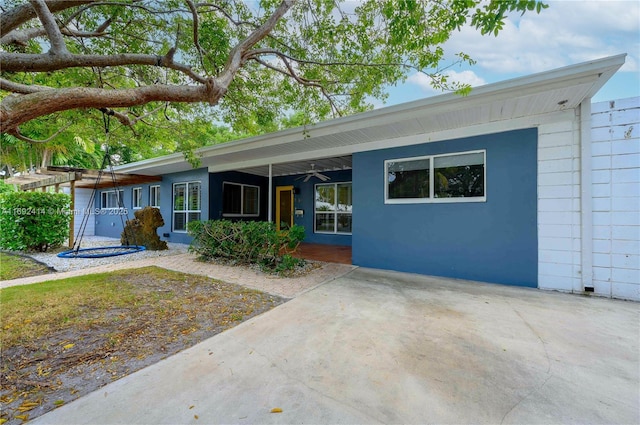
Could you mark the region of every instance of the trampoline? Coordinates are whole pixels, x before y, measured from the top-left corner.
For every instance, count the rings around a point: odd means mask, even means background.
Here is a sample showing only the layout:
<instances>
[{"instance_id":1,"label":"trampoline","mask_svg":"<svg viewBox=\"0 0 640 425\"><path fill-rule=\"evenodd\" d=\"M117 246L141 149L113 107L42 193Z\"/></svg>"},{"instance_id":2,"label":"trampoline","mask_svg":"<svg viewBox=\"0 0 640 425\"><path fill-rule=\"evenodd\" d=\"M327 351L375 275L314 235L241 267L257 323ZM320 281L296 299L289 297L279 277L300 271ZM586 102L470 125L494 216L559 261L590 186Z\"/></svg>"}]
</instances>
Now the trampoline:
<instances>
[{"instance_id":1,"label":"trampoline","mask_svg":"<svg viewBox=\"0 0 640 425\"><path fill-rule=\"evenodd\" d=\"M80 248L67 250L59 253L56 257L65 258L100 258L124 255L144 251L146 248L140 245L121 245L119 246L106 246L86 248Z\"/></svg>"}]
</instances>

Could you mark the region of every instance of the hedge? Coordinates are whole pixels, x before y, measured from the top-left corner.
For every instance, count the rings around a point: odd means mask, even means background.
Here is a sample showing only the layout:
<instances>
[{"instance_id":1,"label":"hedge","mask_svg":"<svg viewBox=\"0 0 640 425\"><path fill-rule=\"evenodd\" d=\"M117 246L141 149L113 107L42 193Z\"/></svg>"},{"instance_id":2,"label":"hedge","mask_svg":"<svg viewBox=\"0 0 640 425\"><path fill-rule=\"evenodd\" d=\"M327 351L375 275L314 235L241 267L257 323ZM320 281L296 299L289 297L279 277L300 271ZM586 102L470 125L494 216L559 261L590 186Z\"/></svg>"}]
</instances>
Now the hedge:
<instances>
[{"instance_id":1,"label":"hedge","mask_svg":"<svg viewBox=\"0 0 640 425\"><path fill-rule=\"evenodd\" d=\"M263 270L281 273L294 269L301 261L290 255L304 238L304 228L296 225L286 231L278 231L274 223L254 221L211 220L203 222L191 222L188 226L188 233L194 237L189 249L197 254L201 260L221 259L233 264L259 264Z\"/></svg>"},{"instance_id":2,"label":"hedge","mask_svg":"<svg viewBox=\"0 0 640 425\"><path fill-rule=\"evenodd\" d=\"M28 250L44 252L48 249L60 246L66 239L69 233L70 211L70 199L69 195L57 193L31 192L11 192L0 194L0 248L11 250Z\"/></svg>"}]
</instances>

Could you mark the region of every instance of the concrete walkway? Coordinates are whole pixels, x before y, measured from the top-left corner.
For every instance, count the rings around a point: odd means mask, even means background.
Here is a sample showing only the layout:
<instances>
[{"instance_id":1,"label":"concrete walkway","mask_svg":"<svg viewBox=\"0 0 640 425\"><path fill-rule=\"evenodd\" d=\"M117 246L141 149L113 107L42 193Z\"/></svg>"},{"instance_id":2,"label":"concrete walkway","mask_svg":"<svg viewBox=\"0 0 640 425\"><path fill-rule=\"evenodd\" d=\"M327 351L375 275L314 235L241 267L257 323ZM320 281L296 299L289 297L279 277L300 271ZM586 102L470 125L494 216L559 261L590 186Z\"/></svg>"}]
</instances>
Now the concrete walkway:
<instances>
[{"instance_id":1,"label":"concrete walkway","mask_svg":"<svg viewBox=\"0 0 640 425\"><path fill-rule=\"evenodd\" d=\"M6 281L0 281L0 288L62 279L96 273L102 273L116 270L145 267L153 265L180 272L207 276L230 283L234 283L280 296L291 298L296 296L327 281L342 275L354 269L354 266L342 264L328 263L316 263L321 265L304 276L292 278L282 278L278 276L269 276L247 267L234 267L196 261L194 254L181 254L169 256L130 261L66 272L48 274Z\"/></svg>"},{"instance_id":2,"label":"concrete walkway","mask_svg":"<svg viewBox=\"0 0 640 425\"><path fill-rule=\"evenodd\" d=\"M291 301L178 354L124 378L34 420L32 424L152 424L385 423L640 424L640 305L636 303L358 268L348 274L302 294Z\"/></svg>"}]
</instances>

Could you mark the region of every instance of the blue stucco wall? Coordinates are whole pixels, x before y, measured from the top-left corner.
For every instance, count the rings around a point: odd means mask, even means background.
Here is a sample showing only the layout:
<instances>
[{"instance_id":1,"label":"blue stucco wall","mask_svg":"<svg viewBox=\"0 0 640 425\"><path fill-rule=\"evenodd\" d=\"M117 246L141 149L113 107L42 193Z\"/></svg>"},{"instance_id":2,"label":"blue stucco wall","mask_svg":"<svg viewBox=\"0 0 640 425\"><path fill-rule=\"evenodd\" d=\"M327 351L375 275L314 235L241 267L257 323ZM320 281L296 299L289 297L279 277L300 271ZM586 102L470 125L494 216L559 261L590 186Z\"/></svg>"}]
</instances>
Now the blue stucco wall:
<instances>
[{"instance_id":1,"label":"blue stucco wall","mask_svg":"<svg viewBox=\"0 0 640 425\"><path fill-rule=\"evenodd\" d=\"M532 287L537 287L537 129L527 129L496 134L353 154L353 265L440 276ZM388 159L467 151L486 148L486 202L468 203L384 204L384 160Z\"/></svg>"},{"instance_id":2,"label":"blue stucco wall","mask_svg":"<svg viewBox=\"0 0 640 425\"><path fill-rule=\"evenodd\" d=\"M149 199L149 184L141 184L143 185L125 186L118 187L123 190L123 201L126 211L101 209L101 202L102 192L115 190L112 187L104 190L98 190L95 195L94 206L96 212L95 219L95 235L100 236L104 236L116 238L120 238L126 220L134 218L134 211L132 207L132 187L142 187L143 199L143 206L147 206Z\"/></svg>"},{"instance_id":3,"label":"blue stucco wall","mask_svg":"<svg viewBox=\"0 0 640 425\"><path fill-rule=\"evenodd\" d=\"M313 178L306 182L298 178L301 176L287 176L273 178L273 189L274 209L275 207L276 186L293 186L299 190L299 193L294 195L294 208L303 210L305 214L301 217L298 216L294 217L294 224L300 225L305 228L305 242L347 246L351 245L352 239L352 235L330 234L320 234L314 233L314 205L315 184L322 183L317 178ZM322 172L332 179L325 183L331 183L350 182L352 177L351 169L342 171ZM275 218L275 209L274 211L274 220Z\"/></svg>"},{"instance_id":4,"label":"blue stucco wall","mask_svg":"<svg viewBox=\"0 0 640 425\"><path fill-rule=\"evenodd\" d=\"M149 204L149 186L159 184L161 196L160 203L160 211L165 223L163 227L158 228L158 233L162 240L179 243L191 243L191 238L185 232L172 232L173 188L174 183L197 181L201 182L201 217L206 220L209 216L209 202L208 198L209 186L209 174L206 168L164 175L161 182L149 184L121 186L124 191L124 204L128 211L128 219L133 218L132 199L132 187L142 187L142 193L143 207ZM101 213L96 216L96 235L119 238L123 228L120 217L107 210L99 210L102 190L97 192L95 202L95 208Z\"/></svg>"}]
</instances>

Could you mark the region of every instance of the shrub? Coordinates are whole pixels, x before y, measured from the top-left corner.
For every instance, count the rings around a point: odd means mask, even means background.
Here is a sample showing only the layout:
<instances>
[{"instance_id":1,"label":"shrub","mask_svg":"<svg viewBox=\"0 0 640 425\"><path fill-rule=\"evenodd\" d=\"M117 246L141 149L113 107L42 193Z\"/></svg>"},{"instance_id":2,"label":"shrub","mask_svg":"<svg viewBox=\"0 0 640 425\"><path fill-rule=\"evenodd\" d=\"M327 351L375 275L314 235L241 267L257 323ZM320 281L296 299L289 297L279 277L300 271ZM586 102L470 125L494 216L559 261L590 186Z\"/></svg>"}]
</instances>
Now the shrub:
<instances>
[{"instance_id":1,"label":"shrub","mask_svg":"<svg viewBox=\"0 0 640 425\"><path fill-rule=\"evenodd\" d=\"M36 192L9 192L0 195L0 248L12 250L32 250L44 252L49 248L60 246L68 236L69 232L70 210L70 197L65 194Z\"/></svg>"},{"instance_id":2,"label":"shrub","mask_svg":"<svg viewBox=\"0 0 640 425\"><path fill-rule=\"evenodd\" d=\"M0 180L0 194L14 192L14 190L13 185L7 184L2 180Z\"/></svg>"},{"instance_id":3,"label":"shrub","mask_svg":"<svg viewBox=\"0 0 640 425\"><path fill-rule=\"evenodd\" d=\"M248 221L211 220L203 222L191 222L188 226L189 234L194 238L189 249L197 254L201 260L222 259L233 264L258 264L266 271L281 273L294 269L302 261L290 255L304 238L304 228L296 225L285 231L278 231L273 223L268 222Z\"/></svg>"}]
</instances>

